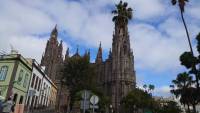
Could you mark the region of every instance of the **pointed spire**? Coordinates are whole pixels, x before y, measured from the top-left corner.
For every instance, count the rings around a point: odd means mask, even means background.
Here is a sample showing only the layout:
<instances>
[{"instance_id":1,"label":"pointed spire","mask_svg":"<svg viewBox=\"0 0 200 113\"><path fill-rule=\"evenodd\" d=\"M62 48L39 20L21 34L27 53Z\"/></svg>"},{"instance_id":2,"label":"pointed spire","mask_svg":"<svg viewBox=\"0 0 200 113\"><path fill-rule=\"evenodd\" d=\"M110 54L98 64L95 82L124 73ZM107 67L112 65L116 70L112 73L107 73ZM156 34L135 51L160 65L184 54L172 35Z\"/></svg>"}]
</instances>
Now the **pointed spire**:
<instances>
[{"instance_id":1,"label":"pointed spire","mask_svg":"<svg viewBox=\"0 0 200 113\"><path fill-rule=\"evenodd\" d=\"M62 47L62 43L63 41L61 39L59 47Z\"/></svg>"},{"instance_id":2,"label":"pointed spire","mask_svg":"<svg viewBox=\"0 0 200 113\"><path fill-rule=\"evenodd\" d=\"M69 48L67 48L65 56L69 56Z\"/></svg>"},{"instance_id":3,"label":"pointed spire","mask_svg":"<svg viewBox=\"0 0 200 113\"><path fill-rule=\"evenodd\" d=\"M61 53L62 55L63 46L62 42L63 42L61 39L59 46L59 50Z\"/></svg>"},{"instance_id":4,"label":"pointed spire","mask_svg":"<svg viewBox=\"0 0 200 113\"><path fill-rule=\"evenodd\" d=\"M77 54L79 54L79 45L77 45L76 55Z\"/></svg>"},{"instance_id":5,"label":"pointed spire","mask_svg":"<svg viewBox=\"0 0 200 113\"><path fill-rule=\"evenodd\" d=\"M90 49L88 49L88 56L90 56Z\"/></svg>"},{"instance_id":6,"label":"pointed spire","mask_svg":"<svg viewBox=\"0 0 200 113\"><path fill-rule=\"evenodd\" d=\"M109 54L109 59L113 58L112 57L112 52L110 47Z\"/></svg>"},{"instance_id":7,"label":"pointed spire","mask_svg":"<svg viewBox=\"0 0 200 113\"><path fill-rule=\"evenodd\" d=\"M101 42L100 40L99 48L101 48Z\"/></svg>"},{"instance_id":8,"label":"pointed spire","mask_svg":"<svg viewBox=\"0 0 200 113\"><path fill-rule=\"evenodd\" d=\"M87 54L88 52L86 49L84 55L85 56L89 55Z\"/></svg>"},{"instance_id":9,"label":"pointed spire","mask_svg":"<svg viewBox=\"0 0 200 113\"><path fill-rule=\"evenodd\" d=\"M65 55L65 60L66 62L69 57L69 48L67 48Z\"/></svg>"},{"instance_id":10,"label":"pointed spire","mask_svg":"<svg viewBox=\"0 0 200 113\"><path fill-rule=\"evenodd\" d=\"M88 50L85 50L84 56L83 57L90 59L88 52Z\"/></svg>"},{"instance_id":11,"label":"pointed spire","mask_svg":"<svg viewBox=\"0 0 200 113\"><path fill-rule=\"evenodd\" d=\"M79 46L77 44L77 48L76 53L71 57L80 57L79 52Z\"/></svg>"},{"instance_id":12,"label":"pointed spire","mask_svg":"<svg viewBox=\"0 0 200 113\"><path fill-rule=\"evenodd\" d=\"M98 51L96 59L96 64L98 62L102 62L102 53L101 42L100 42Z\"/></svg>"},{"instance_id":13,"label":"pointed spire","mask_svg":"<svg viewBox=\"0 0 200 113\"><path fill-rule=\"evenodd\" d=\"M58 32L57 29L57 23L51 33L51 38L57 39Z\"/></svg>"},{"instance_id":14,"label":"pointed spire","mask_svg":"<svg viewBox=\"0 0 200 113\"><path fill-rule=\"evenodd\" d=\"M61 40L59 45L58 48L58 57L61 58L63 58L62 53L63 49L62 40ZM62 59L62 60L63 60L64 59Z\"/></svg>"},{"instance_id":15,"label":"pointed spire","mask_svg":"<svg viewBox=\"0 0 200 113\"><path fill-rule=\"evenodd\" d=\"M99 52L103 53L102 52L101 42L100 40L99 48Z\"/></svg>"}]
</instances>

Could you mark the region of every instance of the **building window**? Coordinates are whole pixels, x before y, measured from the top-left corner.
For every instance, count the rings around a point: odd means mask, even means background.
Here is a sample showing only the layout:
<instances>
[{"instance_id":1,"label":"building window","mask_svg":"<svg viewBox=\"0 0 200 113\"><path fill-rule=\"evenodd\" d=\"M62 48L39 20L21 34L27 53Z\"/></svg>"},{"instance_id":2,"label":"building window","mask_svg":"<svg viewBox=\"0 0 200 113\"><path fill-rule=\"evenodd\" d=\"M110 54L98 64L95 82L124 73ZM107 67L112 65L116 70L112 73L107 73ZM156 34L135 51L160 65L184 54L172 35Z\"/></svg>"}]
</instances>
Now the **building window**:
<instances>
[{"instance_id":1,"label":"building window","mask_svg":"<svg viewBox=\"0 0 200 113\"><path fill-rule=\"evenodd\" d=\"M33 76L31 86L33 88L35 80L35 76L37 75L33 74Z\"/></svg>"},{"instance_id":2,"label":"building window","mask_svg":"<svg viewBox=\"0 0 200 113\"><path fill-rule=\"evenodd\" d=\"M28 99L26 105L29 106L30 104L29 105L30 102L30 98L32 97L28 96Z\"/></svg>"},{"instance_id":3,"label":"building window","mask_svg":"<svg viewBox=\"0 0 200 113\"><path fill-rule=\"evenodd\" d=\"M34 104L35 96L33 96L31 101L31 105L30 106L32 110L34 108Z\"/></svg>"},{"instance_id":4,"label":"building window","mask_svg":"<svg viewBox=\"0 0 200 113\"><path fill-rule=\"evenodd\" d=\"M35 105L34 105L37 109L38 103L38 96L36 96L35 99Z\"/></svg>"},{"instance_id":5,"label":"building window","mask_svg":"<svg viewBox=\"0 0 200 113\"><path fill-rule=\"evenodd\" d=\"M39 79L39 83L37 91L38 90L39 91L41 83L41 79Z\"/></svg>"},{"instance_id":6,"label":"building window","mask_svg":"<svg viewBox=\"0 0 200 113\"><path fill-rule=\"evenodd\" d=\"M23 78L24 71L22 70L20 70L19 75L17 82L20 86L21 83Z\"/></svg>"},{"instance_id":7,"label":"building window","mask_svg":"<svg viewBox=\"0 0 200 113\"><path fill-rule=\"evenodd\" d=\"M20 96L19 104L23 104L23 96Z\"/></svg>"},{"instance_id":8,"label":"building window","mask_svg":"<svg viewBox=\"0 0 200 113\"><path fill-rule=\"evenodd\" d=\"M2 66L0 72L0 81L3 80L7 79L6 78L7 73L8 69L8 66Z\"/></svg>"},{"instance_id":9,"label":"building window","mask_svg":"<svg viewBox=\"0 0 200 113\"><path fill-rule=\"evenodd\" d=\"M26 73L23 85L24 88L26 88L28 81L28 76L30 76Z\"/></svg>"},{"instance_id":10,"label":"building window","mask_svg":"<svg viewBox=\"0 0 200 113\"><path fill-rule=\"evenodd\" d=\"M13 100L15 104L17 102L18 94L16 93L15 92Z\"/></svg>"},{"instance_id":11,"label":"building window","mask_svg":"<svg viewBox=\"0 0 200 113\"><path fill-rule=\"evenodd\" d=\"M38 76L36 76L36 80L34 89L38 90L37 89L38 81Z\"/></svg>"}]
</instances>

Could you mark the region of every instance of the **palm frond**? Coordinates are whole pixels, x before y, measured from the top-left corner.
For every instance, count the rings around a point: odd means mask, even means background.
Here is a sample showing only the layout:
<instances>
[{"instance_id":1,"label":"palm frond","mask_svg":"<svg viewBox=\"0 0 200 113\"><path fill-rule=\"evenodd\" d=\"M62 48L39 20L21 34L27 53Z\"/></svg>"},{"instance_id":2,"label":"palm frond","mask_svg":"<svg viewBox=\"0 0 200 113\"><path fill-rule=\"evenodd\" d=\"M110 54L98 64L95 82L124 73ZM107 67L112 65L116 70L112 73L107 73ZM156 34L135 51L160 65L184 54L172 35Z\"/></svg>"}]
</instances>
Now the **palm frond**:
<instances>
[{"instance_id":1,"label":"palm frond","mask_svg":"<svg viewBox=\"0 0 200 113\"><path fill-rule=\"evenodd\" d=\"M177 0L171 0L172 5L175 5L177 2Z\"/></svg>"},{"instance_id":2,"label":"palm frond","mask_svg":"<svg viewBox=\"0 0 200 113\"><path fill-rule=\"evenodd\" d=\"M113 10L112 13L113 14L117 14L119 12L117 10Z\"/></svg>"},{"instance_id":3,"label":"palm frond","mask_svg":"<svg viewBox=\"0 0 200 113\"><path fill-rule=\"evenodd\" d=\"M128 5L128 3L126 2L124 2L123 6L126 8Z\"/></svg>"},{"instance_id":4,"label":"palm frond","mask_svg":"<svg viewBox=\"0 0 200 113\"><path fill-rule=\"evenodd\" d=\"M131 11L129 12L133 11L132 8L128 8L127 11Z\"/></svg>"},{"instance_id":5,"label":"palm frond","mask_svg":"<svg viewBox=\"0 0 200 113\"><path fill-rule=\"evenodd\" d=\"M117 18L117 16L114 16L112 19L113 22L115 22Z\"/></svg>"}]
</instances>

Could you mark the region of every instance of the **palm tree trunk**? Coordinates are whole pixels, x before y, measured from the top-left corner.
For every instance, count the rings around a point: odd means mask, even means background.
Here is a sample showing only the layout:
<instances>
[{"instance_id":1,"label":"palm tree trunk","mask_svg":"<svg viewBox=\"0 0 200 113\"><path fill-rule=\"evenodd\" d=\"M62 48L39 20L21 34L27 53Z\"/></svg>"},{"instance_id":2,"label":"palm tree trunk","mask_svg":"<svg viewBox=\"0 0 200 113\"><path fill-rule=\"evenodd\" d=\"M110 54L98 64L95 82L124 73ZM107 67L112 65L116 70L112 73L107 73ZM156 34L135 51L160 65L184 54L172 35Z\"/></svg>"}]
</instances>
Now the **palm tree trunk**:
<instances>
[{"instance_id":1,"label":"palm tree trunk","mask_svg":"<svg viewBox=\"0 0 200 113\"><path fill-rule=\"evenodd\" d=\"M184 19L183 12L181 10L181 16L185 29L187 37L189 44L190 50L193 56L193 51L190 39L189 34L187 27L187 26Z\"/></svg>"},{"instance_id":2,"label":"palm tree trunk","mask_svg":"<svg viewBox=\"0 0 200 113\"><path fill-rule=\"evenodd\" d=\"M191 42L190 39L189 33L187 27L183 14L183 10L182 12L180 8L181 16L185 29L188 41L191 53L193 54L191 55L194 55ZM196 80L197 88L198 90L199 88L199 81L198 83L199 79L195 73ZM196 70L196 69L195 65L193 68Z\"/></svg>"}]
</instances>

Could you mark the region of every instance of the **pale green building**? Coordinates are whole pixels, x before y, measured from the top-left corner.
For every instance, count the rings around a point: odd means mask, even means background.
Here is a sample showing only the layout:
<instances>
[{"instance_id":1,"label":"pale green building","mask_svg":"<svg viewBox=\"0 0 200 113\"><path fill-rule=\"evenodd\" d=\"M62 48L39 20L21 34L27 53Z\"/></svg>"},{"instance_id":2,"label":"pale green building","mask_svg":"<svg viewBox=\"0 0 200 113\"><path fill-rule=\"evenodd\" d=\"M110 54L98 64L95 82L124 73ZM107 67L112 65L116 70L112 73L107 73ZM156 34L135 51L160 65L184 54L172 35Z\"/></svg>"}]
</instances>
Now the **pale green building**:
<instances>
[{"instance_id":1,"label":"pale green building","mask_svg":"<svg viewBox=\"0 0 200 113\"><path fill-rule=\"evenodd\" d=\"M32 68L31 64L25 58L19 54L11 54L7 55L1 55L0 58L0 96L2 96L6 98L11 97L12 97L16 104L25 104L26 99L28 92L29 85L31 76Z\"/></svg>"}]
</instances>

